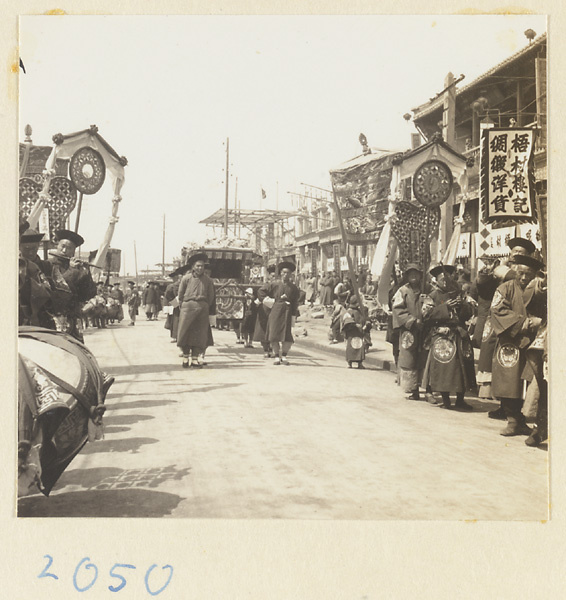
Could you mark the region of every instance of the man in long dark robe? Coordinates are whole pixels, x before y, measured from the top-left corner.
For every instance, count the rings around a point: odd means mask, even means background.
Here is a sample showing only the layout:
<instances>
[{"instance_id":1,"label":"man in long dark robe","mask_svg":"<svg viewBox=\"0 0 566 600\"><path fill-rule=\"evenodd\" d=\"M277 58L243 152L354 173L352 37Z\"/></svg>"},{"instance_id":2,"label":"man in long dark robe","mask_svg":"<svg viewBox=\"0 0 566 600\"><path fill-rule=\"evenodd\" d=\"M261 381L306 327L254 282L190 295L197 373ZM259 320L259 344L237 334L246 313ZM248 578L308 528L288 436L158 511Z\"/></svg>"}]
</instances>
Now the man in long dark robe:
<instances>
[{"instance_id":1,"label":"man in long dark robe","mask_svg":"<svg viewBox=\"0 0 566 600\"><path fill-rule=\"evenodd\" d=\"M287 355L294 341L292 334L292 328L299 313L298 309L300 294L299 288L291 281L291 276L297 267L291 262L283 261L278 266L279 280L261 287L258 291L258 299L263 303L272 304L267 323L266 336L272 347L276 357L274 363L288 365Z\"/></svg>"},{"instance_id":2,"label":"man in long dark robe","mask_svg":"<svg viewBox=\"0 0 566 600\"><path fill-rule=\"evenodd\" d=\"M399 288L393 297L391 304L392 310L392 322L393 330L398 332L399 346L398 366L399 374L399 382L408 399L413 400L420 400L419 386L421 378L424 361L422 346L423 318L421 293L422 289L422 270L420 266L414 263L408 263L403 276L406 283Z\"/></svg>"},{"instance_id":3,"label":"man in long dark robe","mask_svg":"<svg viewBox=\"0 0 566 600\"><path fill-rule=\"evenodd\" d=\"M464 401L465 391L474 390L476 386L473 349L465 325L466 321L473 315L473 307L466 300L454 276L456 269L450 265L440 265L430 270L431 275L436 278L437 288L429 294L435 305L425 319L429 330L429 349L423 377L423 386L431 388L433 392L440 392L442 399L441 407L451 408L450 393L456 394L455 409L471 411L473 407Z\"/></svg>"},{"instance_id":4,"label":"man in long dark robe","mask_svg":"<svg viewBox=\"0 0 566 600\"><path fill-rule=\"evenodd\" d=\"M54 317L57 330L70 334L78 340L83 343L81 309L83 304L95 296L97 289L87 265L74 258L76 248L84 243L84 239L78 234L69 230L60 230L55 232L57 243L56 249L50 252L49 262L52 268L52 284L57 290L57 305L53 307L54 311ZM62 278L65 281L60 281L59 274Z\"/></svg>"},{"instance_id":5,"label":"man in long dark robe","mask_svg":"<svg viewBox=\"0 0 566 600\"><path fill-rule=\"evenodd\" d=\"M513 258L512 267L516 274L515 278L500 285L495 292L491 307L491 315L494 332L497 337L492 366L492 392L500 401L508 422L507 426L500 434L505 436L528 435L532 433L521 410L523 405L523 376L527 355L527 349L535 337L544 318L533 314L542 303L535 288L529 285L543 267L542 263L533 257L526 255L518 255ZM531 304L534 308L529 310Z\"/></svg>"},{"instance_id":6,"label":"man in long dark robe","mask_svg":"<svg viewBox=\"0 0 566 600\"><path fill-rule=\"evenodd\" d=\"M263 304L257 297L254 301L257 307L257 312L253 336L253 341L257 341L260 342L264 351L264 358L272 358L272 348L266 336L267 323L269 315L270 309L268 306ZM267 267L267 284L271 283L275 276L275 265L271 265Z\"/></svg>"},{"instance_id":7,"label":"man in long dark robe","mask_svg":"<svg viewBox=\"0 0 566 600\"><path fill-rule=\"evenodd\" d=\"M183 369L193 365L201 366L198 356L208 347L209 323L210 310L213 305L215 298L214 284L210 278L204 274L204 268L207 257L201 253L190 257L187 264L191 271L183 276L180 283L179 292L180 315L177 344L183 353ZM212 315L210 319L216 319Z\"/></svg>"},{"instance_id":8,"label":"man in long dark robe","mask_svg":"<svg viewBox=\"0 0 566 600\"><path fill-rule=\"evenodd\" d=\"M164 327L170 331L171 342L174 343L177 339L178 326L179 320L179 307L176 298L177 298L180 284L181 272L181 267L169 274L175 280L167 286L164 295L164 302L168 309L168 313Z\"/></svg>"},{"instance_id":9,"label":"man in long dark robe","mask_svg":"<svg viewBox=\"0 0 566 600\"><path fill-rule=\"evenodd\" d=\"M483 398L493 398L491 388L493 353L495 348L496 338L494 333L490 314L492 301L495 291L500 284L515 277L515 271L508 266L516 255L533 255L536 249L532 241L519 237L509 240L510 255L507 262L494 268L484 270L479 273L476 282L478 293L478 317L473 335L474 345L480 349L477 378L478 386L478 397ZM488 412L489 418L505 420L506 416L502 406Z\"/></svg>"},{"instance_id":10,"label":"man in long dark robe","mask_svg":"<svg viewBox=\"0 0 566 600\"><path fill-rule=\"evenodd\" d=\"M55 324L50 314L51 288L48 278L51 272L49 263L40 259L37 254L43 235L29 227L20 237L19 247L20 257L20 271L22 275L19 288L19 325L33 325L55 330Z\"/></svg>"}]
</instances>

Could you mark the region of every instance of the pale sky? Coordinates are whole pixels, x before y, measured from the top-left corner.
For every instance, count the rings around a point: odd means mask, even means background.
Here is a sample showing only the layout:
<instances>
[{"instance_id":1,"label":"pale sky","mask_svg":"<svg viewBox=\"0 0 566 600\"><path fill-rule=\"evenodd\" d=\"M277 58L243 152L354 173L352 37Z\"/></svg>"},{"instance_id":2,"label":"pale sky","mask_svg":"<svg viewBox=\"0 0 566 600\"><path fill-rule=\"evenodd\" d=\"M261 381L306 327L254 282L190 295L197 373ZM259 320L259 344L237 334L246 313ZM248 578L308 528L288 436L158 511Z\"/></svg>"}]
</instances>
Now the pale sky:
<instances>
[{"instance_id":1,"label":"pale sky","mask_svg":"<svg viewBox=\"0 0 566 600\"><path fill-rule=\"evenodd\" d=\"M161 262L163 214L166 214L166 263L176 256L185 242L200 242L212 232L197 222L224 206L225 139L230 137L230 206L234 203L235 177L242 208L259 208L261 187L268 193L262 208L275 208L278 189L279 209L291 208L287 191L301 192L301 181L325 188L329 187L329 169L361 153L358 136L363 131L372 147L394 150L408 149L413 125L404 121L403 115L441 91L446 73L465 74L464 85L529 43L522 32L531 27L539 35L547 29L544 16L374 16L24 16L20 22L20 53L28 74L20 74L20 141L24 141L24 124L32 124L34 144L51 146L54 133L69 133L97 124L101 135L129 161L112 247L121 248L129 274L134 272L133 244L136 240L139 270ZM84 198L80 232L86 238L85 249L97 249L107 226L113 192L107 183L98 194Z\"/></svg>"}]
</instances>

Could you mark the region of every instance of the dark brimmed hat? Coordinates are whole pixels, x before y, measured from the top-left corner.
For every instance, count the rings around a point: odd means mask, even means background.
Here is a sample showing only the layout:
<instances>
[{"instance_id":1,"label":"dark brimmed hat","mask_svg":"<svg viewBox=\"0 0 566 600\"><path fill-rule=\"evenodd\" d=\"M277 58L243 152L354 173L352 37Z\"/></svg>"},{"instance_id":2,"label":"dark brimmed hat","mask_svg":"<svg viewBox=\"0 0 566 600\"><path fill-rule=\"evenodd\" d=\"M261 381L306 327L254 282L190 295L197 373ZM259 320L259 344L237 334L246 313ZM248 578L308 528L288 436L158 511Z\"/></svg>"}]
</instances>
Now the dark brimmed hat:
<instances>
[{"instance_id":1,"label":"dark brimmed hat","mask_svg":"<svg viewBox=\"0 0 566 600\"><path fill-rule=\"evenodd\" d=\"M127 284L134 285L135 285L135 282L130 280L131 281L127 281Z\"/></svg>"},{"instance_id":2,"label":"dark brimmed hat","mask_svg":"<svg viewBox=\"0 0 566 600\"><path fill-rule=\"evenodd\" d=\"M60 241L65 239L70 241L72 243L77 247L81 246L84 242L84 238L77 233L70 230L63 229L55 231L55 241Z\"/></svg>"},{"instance_id":3,"label":"dark brimmed hat","mask_svg":"<svg viewBox=\"0 0 566 600\"><path fill-rule=\"evenodd\" d=\"M296 266L293 262L287 261L281 261L277 266L277 272L280 273L282 269L287 268L291 270L292 273L296 270Z\"/></svg>"},{"instance_id":4,"label":"dark brimmed hat","mask_svg":"<svg viewBox=\"0 0 566 600\"><path fill-rule=\"evenodd\" d=\"M456 272L456 267L452 265L445 265L439 264L441 265L437 265L431 269L430 269L429 273L434 277L438 277L442 272L452 275Z\"/></svg>"},{"instance_id":5,"label":"dark brimmed hat","mask_svg":"<svg viewBox=\"0 0 566 600\"><path fill-rule=\"evenodd\" d=\"M404 273L407 273L412 270L412 271L416 271L422 274L423 273L423 269L422 268L418 263L410 262L411 263L407 263Z\"/></svg>"},{"instance_id":6,"label":"dark brimmed hat","mask_svg":"<svg viewBox=\"0 0 566 600\"><path fill-rule=\"evenodd\" d=\"M537 271L541 271L544 267L544 263L543 263L534 257L527 255L519 255L514 256L511 262L514 264L518 264L527 266Z\"/></svg>"},{"instance_id":7,"label":"dark brimmed hat","mask_svg":"<svg viewBox=\"0 0 566 600\"><path fill-rule=\"evenodd\" d=\"M510 249L512 249L517 246L524 248L529 254L535 253L536 247L533 242L527 239L520 237L516 237L509 240L507 244Z\"/></svg>"},{"instance_id":8,"label":"dark brimmed hat","mask_svg":"<svg viewBox=\"0 0 566 600\"><path fill-rule=\"evenodd\" d=\"M28 227L20 237L20 243L24 244L25 243L38 243L43 239L44 235L43 233L40 233L33 229L29 228Z\"/></svg>"},{"instance_id":9,"label":"dark brimmed hat","mask_svg":"<svg viewBox=\"0 0 566 600\"><path fill-rule=\"evenodd\" d=\"M207 254L203 253L197 253L193 255L188 259L186 264L187 270L192 268L197 261L202 261L206 264L208 260Z\"/></svg>"}]
</instances>

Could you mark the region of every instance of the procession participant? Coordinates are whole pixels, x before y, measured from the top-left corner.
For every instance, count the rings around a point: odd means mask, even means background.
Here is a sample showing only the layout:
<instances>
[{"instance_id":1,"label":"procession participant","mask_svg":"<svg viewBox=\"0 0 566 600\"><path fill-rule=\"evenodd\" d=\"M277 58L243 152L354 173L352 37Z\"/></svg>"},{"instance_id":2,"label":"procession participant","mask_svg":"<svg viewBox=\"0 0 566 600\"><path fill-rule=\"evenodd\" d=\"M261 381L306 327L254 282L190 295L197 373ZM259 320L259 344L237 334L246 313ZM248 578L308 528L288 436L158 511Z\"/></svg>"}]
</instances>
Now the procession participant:
<instances>
[{"instance_id":1,"label":"procession participant","mask_svg":"<svg viewBox=\"0 0 566 600\"><path fill-rule=\"evenodd\" d=\"M150 281L148 286L144 292L143 302L144 304L144 311L146 314L146 320L150 321L152 320L156 320L161 309L161 305L160 294L157 285L154 281Z\"/></svg>"},{"instance_id":2,"label":"procession participant","mask_svg":"<svg viewBox=\"0 0 566 600\"><path fill-rule=\"evenodd\" d=\"M93 310L93 314L91 318L92 326L99 328L106 328L107 306L108 293L102 281L97 284L97 292L93 299L95 305Z\"/></svg>"},{"instance_id":3,"label":"procession participant","mask_svg":"<svg viewBox=\"0 0 566 600\"><path fill-rule=\"evenodd\" d=\"M355 295L350 300L347 308L341 318L341 329L346 340L346 360L348 364L348 368L352 368L352 362L358 362L358 369L365 369L363 362L365 358L364 332L372 325L368 322L366 323L359 306L359 301Z\"/></svg>"},{"instance_id":4,"label":"procession participant","mask_svg":"<svg viewBox=\"0 0 566 600\"><path fill-rule=\"evenodd\" d=\"M138 310L141 304L141 300L138 289L134 281L128 281L129 293L127 301L130 320L129 326L135 326L136 317L138 314Z\"/></svg>"},{"instance_id":5,"label":"procession participant","mask_svg":"<svg viewBox=\"0 0 566 600\"><path fill-rule=\"evenodd\" d=\"M41 241L44 235L28 227L22 234L19 241L20 267L19 306L19 324L39 326L50 329L55 329L55 322L49 313L51 296L51 286L46 274L52 273L47 262L40 259L37 253Z\"/></svg>"},{"instance_id":6,"label":"procession participant","mask_svg":"<svg viewBox=\"0 0 566 600\"><path fill-rule=\"evenodd\" d=\"M168 312L164 327L170 331L171 343L176 343L179 317L179 309L177 299L181 275L185 273L186 269L182 271L180 266L168 275L173 279L173 282L167 285L164 294L164 302Z\"/></svg>"},{"instance_id":7,"label":"procession participant","mask_svg":"<svg viewBox=\"0 0 566 600\"><path fill-rule=\"evenodd\" d=\"M258 299L262 302L270 298L273 302L267 323L266 336L272 347L276 356L274 364L278 365L282 364L288 365L287 355L294 341L292 331L296 318L299 314L298 307L300 293L298 287L291 281L291 277L296 268L293 262L283 261L278 265L279 280L262 286L258 291Z\"/></svg>"},{"instance_id":8,"label":"procession participant","mask_svg":"<svg viewBox=\"0 0 566 600\"><path fill-rule=\"evenodd\" d=\"M264 351L264 358L272 358L272 349L266 334L267 323L270 310L270 306L268 304L264 304L257 297L254 301L257 307L257 313L254 331L253 340L260 342ZM267 283L271 283L275 276L275 265L269 265L267 268Z\"/></svg>"},{"instance_id":9,"label":"procession participant","mask_svg":"<svg viewBox=\"0 0 566 600\"><path fill-rule=\"evenodd\" d=\"M478 274L476 285L478 293L478 316L473 335L474 344L480 348L477 379L479 385L478 392L478 397L483 398L495 399L491 390L493 354L495 348L496 338L493 329L490 314L492 300L498 285L515 277L515 271L509 267L516 255L531 255L537 250L533 243L525 238L514 237L507 244L510 249L509 260L504 264L499 265L495 263L491 268L484 268ZM488 412L488 417L493 419L506 420L504 409L500 406Z\"/></svg>"},{"instance_id":10,"label":"procession participant","mask_svg":"<svg viewBox=\"0 0 566 600\"><path fill-rule=\"evenodd\" d=\"M179 291L180 316L177 343L183 354L182 368L187 368L194 363L197 367L202 366L199 362L198 356L207 348L208 340L210 319L215 320L215 316L209 317L211 308L214 304L215 294L213 282L204 272L204 268L207 257L203 252L192 256L187 262L187 268L191 270L184 275L180 282Z\"/></svg>"},{"instance_id":11,"label":"procession participant","mask_svg":"<svg viewBox=\"0 0 566 600\"><path fill-rule=\"evenodd\" d=\"M214 296L213 301L209 308L209 318L207 342L206 346L199 356L199 362L193 362L192 366L206 366L205 357L208 347L214 346L214 341L212 332L211 321L215 322L216 318L216 290L213 284ZM206 262L204 266L204 274L212 280L212 269L210 263Z\"/></svg>"},{"instance_id":12,"label":"procession participant","mask_svg":"<svg viewBox=\"0 0 566 600\"><path fill-rule=\"evenodd\" d=\"M403 274L403 280L407 282L401 285L393 297L391 302L393 330L398 331L399 347L398 365L399 373L399 382L408 400L420 400L419 387L424 361L424 357L422 349L423 317L423 298L421 298L423 270L417 263L408 263Z\"/></svg>"},{"instance_id":13,"label":"procession participant","mask_svg":"<svg viewBox=\"0 0 566 600\"><path fill-rule=\"evenodd\" d=\"M254 331L258 308L255 302L255 294L253 288L250 287L245 290L244 307L244 316L242 322L242 327L241 329L244 340L244 348L253 348L252 340Z\"/></svg>"},{"instance_id":14,"label":"procession participant","mask_svg":"<svg viewBox=\"0 0 566 600\"><path fill-rule=\"evenodd\" d=\"M435 277L437 288L429 294L435 305L424 319L430 329L430 346L423 376L423 386L431 388L433 392L440 392L443 401L438 405L451 408L450 393L456 394L455 408L468 411L473 410L472 406L465 402L464 398L466 390L473 390L476 386L473 351L470 339L464 324L473 315L473 308L465 299L459 286L454 277L456 270L453 265L439 265L430 270L430 274Z\"/></svg>"},{"instance_id":15,"label":"procession participant","mask_svg":"<svg viewBox=\"0 0 566 600\"><path fill-rule=\"evenodd\" d=\"M74 258L76 249L84 243L84 239L78 233L64 229L55 231L56 249L50 252L49 262L51 266L52 305L55 323L57 331L63 331L83 343L81 307L86 302L95 296L97 288L93 280L87 263ZM100 371L103 382L101 387L104 397L115 380L114 377Z\"/></svg>"},{"instance_id":16,"label":"procession participant","mask_svg":"<svg viewBox=\"0 0 566 600\"><path fill-rule=\"evenodd\" d=\"M108 287L107 295L109 300L111 314L110 318L110 322L113 323L116 319L119 323L124 317L122 305L124 301L124 295L121 289L119 283L114 283L113 286Z\"/></svg>"},{"instance_id":17,"label":"procession participant","mask_svg":"<svg viewBox=\"0 0 566 600\"><path fill-rule=\"evenodd\" d=\"M542 322L542 317L533 315L529 308L531 304L535 307L540 306L539 295L535 289L529 285L543 267L542 263L532 256L518 254L514 256L511 268L516 272L516 277L500 285L495 292L491 307L491 315L494 332L497 337L492 366L492 394L500 400L508 422L507 426L500 434L504 436L528 435L532 433L521 411L523 406L522 391L522 378L526 360L526 350L533 340Z\"/></svg>"},{"instance_id":18,"label":"procession participant","mask_svg":"<svg viewBox=\"0 0 566 600\"><path fill-rule=\"evenodd\" d=\"M82 331L81 304L91 299L96 293L96 285L93 280L87 264L74 258L76 248L81 246L85 242L81 235L69 230L59 230L55 232L57 247L50 252L49 262L51 263L52 302L56 329L69 334L81 342L84 342Z\"/></svg>"}]
</instances>

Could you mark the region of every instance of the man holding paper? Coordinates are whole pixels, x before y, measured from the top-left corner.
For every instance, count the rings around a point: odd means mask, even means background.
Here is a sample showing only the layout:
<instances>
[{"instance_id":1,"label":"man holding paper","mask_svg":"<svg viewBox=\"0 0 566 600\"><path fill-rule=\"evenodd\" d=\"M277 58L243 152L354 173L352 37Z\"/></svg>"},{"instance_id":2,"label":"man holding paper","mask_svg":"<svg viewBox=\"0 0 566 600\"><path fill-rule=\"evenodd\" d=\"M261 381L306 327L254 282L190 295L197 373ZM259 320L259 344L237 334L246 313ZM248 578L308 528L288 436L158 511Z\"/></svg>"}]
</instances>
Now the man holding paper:
<instances>
[{"instance_id":1,"label":"man holding paper","mask_svg":"<svg viewBox=\"0 0 566 600\"><path fill-rule=\"evenodd\" d=\"M300 290L291 280L291 274L297 269L292 262L282 261L278 266L279 280L264 285L258 291L258 298L263 304L271 309L267 320L266 337L273 349L276 358L273 364L281 364L288 365L287 355L294 340L292 334L292 328L299 313L298 309Z\"/></svg>"}]
</instances>

